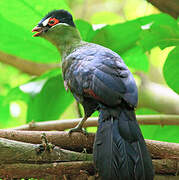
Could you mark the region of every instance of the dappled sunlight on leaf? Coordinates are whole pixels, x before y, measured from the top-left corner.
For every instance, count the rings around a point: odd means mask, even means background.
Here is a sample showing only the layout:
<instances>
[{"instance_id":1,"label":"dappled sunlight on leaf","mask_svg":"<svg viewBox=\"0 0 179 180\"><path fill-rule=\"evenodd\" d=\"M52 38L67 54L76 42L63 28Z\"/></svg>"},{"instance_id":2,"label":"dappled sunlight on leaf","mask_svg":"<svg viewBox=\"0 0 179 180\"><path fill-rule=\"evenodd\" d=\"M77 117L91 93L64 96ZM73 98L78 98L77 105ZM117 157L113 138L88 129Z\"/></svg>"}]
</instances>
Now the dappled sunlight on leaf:
<instances>
[{"instance_id":1,"label":"dappled sunlight on leaf","mask_svg":"<svg viewBox=\"0 0 179 180\"><path fill-rule=\"evenodd\" d=\"M42 90L43 86L46 82L48 79L41 79L43 80L39 80L27 83L28 84L24 84L20 86L19 85L20 90L24 92L24 93L28 93L32 95L34 95L38 93Z\"/></svg>"}]
</instances>

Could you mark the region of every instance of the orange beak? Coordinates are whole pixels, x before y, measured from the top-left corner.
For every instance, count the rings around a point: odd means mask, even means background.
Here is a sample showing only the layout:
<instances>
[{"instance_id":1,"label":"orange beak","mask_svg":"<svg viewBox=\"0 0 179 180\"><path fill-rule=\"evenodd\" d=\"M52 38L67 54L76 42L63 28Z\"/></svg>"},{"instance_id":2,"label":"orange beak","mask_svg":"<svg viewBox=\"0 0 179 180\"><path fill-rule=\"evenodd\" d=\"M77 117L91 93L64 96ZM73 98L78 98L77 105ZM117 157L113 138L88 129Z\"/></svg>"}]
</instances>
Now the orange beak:
<instances>
[{"instance_id":1,"label":"orange beak","mask_svg":"<svg viewBox=\"0 0 179 180\"><path fill-rule=\"evenodd\" d=\"M33 28L32 31L33 32L38 32L32 36L35 37L40 36L43 32L43 28L38 26L37 26Z\"/></svg>"}]
</instances>

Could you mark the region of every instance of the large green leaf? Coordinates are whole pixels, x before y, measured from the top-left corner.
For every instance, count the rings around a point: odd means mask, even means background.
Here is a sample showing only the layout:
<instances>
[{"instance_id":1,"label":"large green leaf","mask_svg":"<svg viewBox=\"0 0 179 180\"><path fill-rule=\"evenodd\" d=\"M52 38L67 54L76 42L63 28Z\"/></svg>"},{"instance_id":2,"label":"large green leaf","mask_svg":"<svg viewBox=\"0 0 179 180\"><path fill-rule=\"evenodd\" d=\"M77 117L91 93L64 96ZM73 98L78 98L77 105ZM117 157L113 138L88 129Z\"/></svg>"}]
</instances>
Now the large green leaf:
<instances>
[{"instance_id":1,"label":"large green leaf","mask_svg":"<svg viewBox=\"0 0 179 180\"><path fill-rule=\"evenodd\" d=\"M58 119L59 117L70 104L72 103L73 99L72 95L71 94L66 92L64 87L63 85L63 81L61 76L56 76L48 79L43 86L43 87L40 92L31 97L29 104L28 103L27 122L33 121L31 120L37 121L41 121Z\"/></svg>"},{"instance_id":2,"label":"large green leaf","mask_svg":"<svg viewBox=\"0 0 179 180\"><path fill-rule=\"evenodd\" d=\"M116 52L121 53L129 49L133 46L136 45L136 41L138 40L140 31L141 31L140 27L137 22L138 21L130 21L120 24L112 25L108 25L96 31L96 33L92 40L92 42L102 45L111 49ZM130 28L130 32L129 30Z\"/></svg>"},{"instance_id":3,"label":"large green leaf","mask_svg":"<svg viewBox=\"0 0 179 180\"><path fill-rule=\"evenodd\" d=\"M140 35L140 39L139 44L143 47L145 51L149 50L156 46L158 46L162 49L165 49L163 48L171 46L175 45L179 45L179 27L176 20L174 19L170 16L166 14L160 14L158 15L153 15L149 17L151 19L149 23L143 26L142 27L143 30Z\"/></svg>"},{"instance_id":4,"label":"large green leaf","mask_svg":"<svg viewBox=\"0 0 179 180\"><path fill-rule=\"evenodd\" d=\"M148 59L145 53L141 47L139 46L134 46L134 47L130 49L124 53L122 54L122 58L123 58L127 66L131 67L136 70L147 72L148 72L149 68L149 64Z\"/></svg>"},{"instance_id":5,"label":"large green leaf","mask_svg":"<svg viewBox=\"0 0 179 180\"><path fill-rule=\"evenodd\" d=\"M179 94L179 46L176 47L169 53L164 65L163 70L164 77L166 81L170 88L172 88L175 92Z\"/></svg>"},{"instance_id":6,"label":"large green leaf","mask_svg":"<svg viewBox=\"0 0 179 180\"><path fill-rule=\"evenodd\" d=\"M168 15L164 14L155 14L157 15L152 15L139 18L123 23L113 25L109 25L102 28L98 30L92 41L96 43L98 43L112 49L113 50L117 52L122 53L126 51L136 45L139 45L143 47L145 51L149 50L154 47L157 46L163 48L174 45L179 44L179 30L178 26L177 21Z\"/></svg>"},{"instance_id":7,"label":"large green leaf","mask_svg":"<svg viewBox=\"0 0 179 180\"><path fill-rule=\"evenodd\" d=\"M63 84L63 80L61 74L60 69L55 69L37 78L36 78L27 83L13 89L12 90L7 97L6 102L14 101L18 100L22 100L26 102L28 106L27 107L27 122L34 121L41 121L58 119L59 117L72 102L74 100L73 96L69 93L66 92Z\"/></svg>"},{"instance_id":8,"label":"large green leaf","mask_svg":"<svg viewBox=\"0 0 179 180\"><path fill-rule=\"evenodd\" d=\"M31 30L32 26L36 25L36 23L42 19L42 17L50 11L56 9L64 9L69 10L69 8L65 0L55 1L57 0L40 0L36 1L22 0L1 0L0 3L1 15L3 15L7 20L23 27L23 28Z\"/></svg>"},{"instance_id":9,"label":"large green leaf","mask_svg":"<svg viewBox=\"0 0 179 180\"><path fill-rule=\"evenodd\" d=\"M75 22L76 26L79 31L81 35L81 38L85 41L86 41L90 42L95 33L95 31L93 29L91 24L83 20L76 20Z\"/></svg>"},{"instance_id":10,"label":"large green leaf","mask_svg":"<svg viewBox=\"0 0 179 180\"><path fill-rule=\"evenodd\" d=\"M1 50L14 55L30 60L44 62L56 62L59 58L59 54L55 48L48 42L40 38L33 38L31 30L44 16L46 14L50 11L57 8L60 9L65 9L69 10L69 8L65 2L65 0L56 1L56 0L47 1L47 0L32 1L24 0L16 0L12 1L8 0L1 0L0 3L0 36L1 34L0 48Z\"/></svg>"}]
</instances>

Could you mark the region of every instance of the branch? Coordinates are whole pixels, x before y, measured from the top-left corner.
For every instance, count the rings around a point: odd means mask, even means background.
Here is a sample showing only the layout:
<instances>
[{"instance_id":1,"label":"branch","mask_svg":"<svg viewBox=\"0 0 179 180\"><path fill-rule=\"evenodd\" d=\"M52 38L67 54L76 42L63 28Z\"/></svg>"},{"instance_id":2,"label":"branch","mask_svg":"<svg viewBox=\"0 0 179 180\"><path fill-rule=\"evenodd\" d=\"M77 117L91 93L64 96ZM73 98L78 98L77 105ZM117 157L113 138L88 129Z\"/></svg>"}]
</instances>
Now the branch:
<instances>
[{"instance_id":1,"label":"branch","mask_svg":"<svg viewBox=\"0 0 179 180\"><path fill-rule=\"evenodd\" d=\"M62 149L57 146L53 147L51 151L42 150L42 145L26 143L15 141L0 138L0 162L1 160L0 169L0 178L8 177L15 178L33 177L35 178L39 177L43 177L51 175L56 175L60 176L67 175L80 175L80 170L90 171L94 170L92 162L87 162L92 160L92 154L82 153L75 152Z\"/></svg>"},{"instance_id":2,"label":"branch","mask_svg":"<svg viewBox=\"0 0 179 180\"><path fill-rule=\"evenodd\" d=\"M139 101L138 108L144 107L149 108L161 113L166 114L179 114L179 95L177 94L169 88L165 86L151 81L145 76L141 73L135 73L141 77L141 84L138 89L139 91Z\"/></svg>"},{"instance_id":3,"label":"branch","mask_svg":"<svg viewBox=\"0 0 179 180\"><path fill-rule=\"evenodd\" d=\"M7 130L0 130L0 138L4 138L28 143L36 144L40 144L41 142L41 135L45 133L46 137L47 137L48 141L55 145L65 149L80 151L83 151L84 149L84 148L88 150L86 151L92 152L93 145L94 139L95 134L91 133L88 134L88 136L78 133L73 133L70 137L69 134L67 132L61 131L25 131Z\"/></svg>"},{"instance_id":4,"label":"branch","mask_svg":"<svg viewBox=\"0 0 179 180\"><path fill-rule=\"evenodd\" d=\"M179 162L178 160L164 159L153 159L152 161L154 169L155 169L155 173L158 174L172 174L177 176L178 172L178 168Z\"/></svg>"},{"instance_id":5,"label":"branch","mask_svg":"<svg viewBox=\"0 0 179 180\"><path fill-rule=\"evenodd\" d=\"M1 150L0 155L0 159L1 163L4 162L8 164L13 163L36 163L40 164L45 163L52 163L58 161L58 162L77 161L87 161L92 160L92 156L90 154L84 153L80 153L63 149L62 149L56 146L54 148L53 146L51 151L48 151L41 148L39 144L34 144L21 142L0 138L0 148Z\"/></svg>"},{"instance_id":6,"label":"branch","mask_svg":"<svg viewBox=\"0 0 179 180\"><path fill-rule=\"evenodd\" d=\"M148 149L152 155L153 158L158 159L158 158L163 159L168 159L166 158L174 159L178 159L179 161L179 144L175 143L171 143L159 141L149 140L145 139Z\"/></svg>"},{"instance_id":7,"label":"branch","mask_svg":"<svg viewBox=\"0 0 179 180\"><path fill-rule=\"evenodd\" d=\"M164 11L162 12L167 13L176 19L177 19L177 18L179 15L179 1L177 0L168 0L170 1L162 0L146 0L156 7L161 11Z\"/></svg>"},{"instance_id":8,"label":"branch","mask_svg":"<svg viewBox=\"0 0 179 180\"><path fill-rule=\"evenodd\" d=\"M31 75L37 75L37 76L41 75L47 71L51 69L58 68L59 68L62 66L58 64L51 64L37 63L30 61L18 58L18 57L8 54L4 53L5 52L0 51L0 62L10 65L17 68L18 69L23 72Z\"/></svg>"},{"instance_id":9,"label":"branch","mask_svg":"<svg viewBox=\"0 0 179 180\"><path fill-rule=\"evenodd\" d=\"M1 163L0 166L0 178L8 178L6 177L15 178L38 178L57 177L63 179L64 176L75 176L86 175L86 179L90 174L94 174L94 166L92 160L92 154L80 153L65 150L55 147L49 152L45 151L39 154L36 150L39 146L39 145L20 142L0 138L0 150L1 148L0 159ZM153 163L155 170L155 172L161 174L161 173L168 174L176 174L178 169L178 161L174 159L153 159Z\"/></svg>"},{"instance_id":10,"label":"branch","mask_svg":"<svg viewBox=\"0 0 179 180\"><path fill-rule=\"evenodd\" d=\"M90 162L87 161L79 161L77 162L61 162L37 164L36 163L30 164L25 163L1 164L0 167L0 178L8 178L6 177L15 178L36 178L55 179L60 179L64 180L66 176L66 179L75 180L77 179L77 177L81 176L85 177L85 173L83 176L82 171L89 173L88 172L94 171L94 166L91 160ZM86 179L88 178L84 178L82 179Z\"/></svg>"},{"instance_id":11,"label":"branch","mask_svg":"<svg viewBox=\"0 0 179 180\"><path fill-rule=\"evenodd\" d=\"M61 162L37 164L28 164L24 163L12 164L1 164L0 167L0 178L5 178L9 177L14 178L25 178L23 177L30 178L44 178L48 179L50 175L51 179L58 178L62 179L65 175L65 177L69 177L70 175L70 180L77 180L76 176L81 176L86 177L80 179L87 179L87 177L89 177L88 173L92 171L91 175L94 171L94 165L92 161L80 161L76 162ZM168 160L165 159L161 160L152 160L155 171L158 174L171 174L175 175L177 172L177 162L173 160ZM172 180L174 179L178 180L178 176L170 176ZM161 180L162 180L166 179L162 176ZM166 180L169 180L169 176L167 176ZM86 173L86 176L82 174L83 172ZM71 178L71 176L75 176L74 178ZM158 180L160 179L155 179Z\"/></svg>"},{"instance_id":12,"label":"branch","mask_svg":"<svg viewBox=\"0 0 179 180\"><path fill-rule=\"evenodd\" d=\"M54 130L63 131L74 127L79 123L81 119L69 119L65 120L57 120L49 121L37 122L33 122L29 124L20 126L15 128L11 128L11 130L24 130L43 131L47 131ZM139 124L146 125L162 125L160 126L169 125L179 125L179 115L137 115L137 120ZM98 118L90 118L85 122L84 126L85 128L88 127L96 127L98 123Z\"/></svg>"},{"instance_id":13,"label":"branch","mask_svg":"<svg viewBox=\"0 0 179 180\"><path fill-rule=\"evenodd\" d=\"M84 135L80 133L73 133L70 137L67 132L49 131L43 131L45 132L39 131L26 131L6 130L0 130L0 137L12 140L20 141L28 143L39 144L41 143L41 137L42 133L45 133L48 140L50 142L55 145L65 149L73 150L78 151L83 151L85 147L88 152L92 152L95 135L94 133L91 133L87 136ZM168 158L173 159L178 159L179 161L179 144L175 143L170 143L158 141L150 140L146 140L146 143L149 150L153 158L157 158L164 159Z\"/></svg>"}]
</instances>

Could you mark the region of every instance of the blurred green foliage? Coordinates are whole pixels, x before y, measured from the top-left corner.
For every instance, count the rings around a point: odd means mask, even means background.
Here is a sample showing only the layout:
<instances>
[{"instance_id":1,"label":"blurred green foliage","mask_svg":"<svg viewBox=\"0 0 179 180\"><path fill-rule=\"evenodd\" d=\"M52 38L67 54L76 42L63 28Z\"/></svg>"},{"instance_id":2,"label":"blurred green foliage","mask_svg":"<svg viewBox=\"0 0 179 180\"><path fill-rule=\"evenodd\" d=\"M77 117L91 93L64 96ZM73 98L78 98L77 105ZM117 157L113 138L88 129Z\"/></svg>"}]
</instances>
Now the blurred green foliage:
<instances>
[{"instance_id":1,"label":"blurred green foliage","mask_svg":"<svg viewBox=\"0 0 179 180\"><path fill-rule=\"evenodd\" d=\"M125 62L133 72L140 71L145 73L149 73L151 63L148 55L157 47L163 49L168 47L175 46L169 53L163 67L163 72L167 85L179 94L179 30L179 26L176 20L166 14L155 14L138 17L138 15L132 19L125 21L127 17L131 17L131 11L127 10L133 1L128 1L127 5L123 8L126 12L126 17L116 13L102 10L93 14L88 20L82 16L74 22L79 30L83 40L100 44L113 50L121 55ZM21 124L32 121L39 121L52 120L60 118L72 118L76 117L76 113L72 111L74 99L70 93L65 92L60 69L55 69L39 77L31 77L21 73L17 70L5 65L6 73L2 63L0 65L0 127L4 128ZM68 10L74 14L70 7L74 7L74 11L77 4L72 4L75 2L82 7L84 2L81 0L71 1L59 0L61 1L51 0L45 0L45 6L43 0L36 1L20 0L0 0L0 32L1 36L0 47L0 51L8 53L30 61L45 63L54 63L59 62L60 56L55 47L43 39L32 37L31 29L38 23L45 14L54 9L64 9ZM174 126L169 127L149 126L142 126L142 130L144 134L145 138L176 142L179 140L177 135L178 127ZM16 117L10 109L12 102L16 102L20 109L20 114ZM156 114L157 112L147 109L139 109L136 114ZM109 1L106 0L105 6Z\"/></svg>"}]
</instances>

